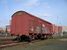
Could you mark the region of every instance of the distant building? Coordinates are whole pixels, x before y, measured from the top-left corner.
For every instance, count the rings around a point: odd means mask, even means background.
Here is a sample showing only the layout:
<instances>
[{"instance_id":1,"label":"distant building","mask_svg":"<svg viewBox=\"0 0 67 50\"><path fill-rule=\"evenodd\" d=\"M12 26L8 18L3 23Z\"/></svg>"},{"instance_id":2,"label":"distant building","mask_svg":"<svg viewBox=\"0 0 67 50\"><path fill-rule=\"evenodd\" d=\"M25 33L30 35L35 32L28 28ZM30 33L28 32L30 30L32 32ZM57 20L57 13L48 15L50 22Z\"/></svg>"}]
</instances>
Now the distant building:
<instances>
[{"instance_id":1,"label":"distant building","mask_svg":"<svg viewBox=\"0 0 67 50\"><path fill-rule=\"evenodd\" d=\"M5 32L6 31L8 33L10 33L10 25L7 25L6 28Z\"/></svg>"},{"instance_id":2,"label":"distant building","mask_svg":"<svg viewBox=\"0 0 67 50\"><path fill-rule=\"evenodd\" d=\"M67 37L67 26L63 26L63 33L64 37Z\"/></svg>"},{"instance_id":3,"label":"distant building","mask_svg":"<svg viewBox=\"0 0 67 50\"><path fill-rule=\"evenodd\" d=\"M0 27L0 33L5 31L3 29L3 28Z\"/></svg>"},{"instance_id":4,"label":"distant building","mask_svg":"<svg viewBox=\"0 0 67 50\"><path fill-rule=\"evenodd\" d=\"M67 32L67 26L63 26L63 32Z\"/></svg>"}]
</instances>

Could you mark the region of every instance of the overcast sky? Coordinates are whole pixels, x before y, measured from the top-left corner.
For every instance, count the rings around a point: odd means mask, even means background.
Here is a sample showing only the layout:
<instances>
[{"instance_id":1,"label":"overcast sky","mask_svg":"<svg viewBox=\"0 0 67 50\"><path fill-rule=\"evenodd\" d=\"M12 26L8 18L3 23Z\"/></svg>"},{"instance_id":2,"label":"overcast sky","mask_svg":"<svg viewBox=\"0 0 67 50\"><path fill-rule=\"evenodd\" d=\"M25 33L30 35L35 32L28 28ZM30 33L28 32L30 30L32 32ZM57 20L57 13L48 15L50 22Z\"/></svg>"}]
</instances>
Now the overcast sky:
<instances>
[{"instance_id":1,"label":"overcast sky","mask_svg":"<svg viewBox=\"0 0 67 50\"><path fill-rule=\"evenodd\" d=\"M67 26L67 0L0 0L0 27L3 27L9 24L11 19L12 14L15 13L15 12L20 10L25 11L38 17L48 21L54 24L59 25Z\"/></svg>"}]
</instances>

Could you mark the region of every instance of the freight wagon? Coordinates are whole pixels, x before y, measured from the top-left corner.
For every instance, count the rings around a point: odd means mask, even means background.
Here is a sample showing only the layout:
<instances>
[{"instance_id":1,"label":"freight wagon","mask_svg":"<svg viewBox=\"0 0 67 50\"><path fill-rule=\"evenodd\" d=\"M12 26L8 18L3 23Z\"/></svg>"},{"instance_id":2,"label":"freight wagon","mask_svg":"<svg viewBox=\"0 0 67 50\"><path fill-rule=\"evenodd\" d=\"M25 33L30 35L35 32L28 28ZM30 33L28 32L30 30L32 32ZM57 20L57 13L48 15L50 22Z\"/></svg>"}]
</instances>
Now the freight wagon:
<instances>
[{"instance_id":1,"label":"freight wagon","mask_svg":"<svg viewBox=\"0 0 67 50\"><path fill-rule=\"evenodd\" d=\"M63 36L62 30L62 26L58 26L54 24L53 25L53 37Z\"/></svg>"},{"instance_id":2,"label":"freight wagon","mask_svg":"<svg viewBox=\"0 0 67 50\"><path fill-rule=\"evenodd\" d=\"M11 29L10 33L11 31L11 35L17 36L20 41L25 40L32 41L30 40L37 39L43 39L47 38L52 37L53 32L51 31L53 31L52 27L53 27L51 23L39 18L24 11L19 11L15 12L12 16L11 21L10 31Z\"/></svg>"}]
</instances>

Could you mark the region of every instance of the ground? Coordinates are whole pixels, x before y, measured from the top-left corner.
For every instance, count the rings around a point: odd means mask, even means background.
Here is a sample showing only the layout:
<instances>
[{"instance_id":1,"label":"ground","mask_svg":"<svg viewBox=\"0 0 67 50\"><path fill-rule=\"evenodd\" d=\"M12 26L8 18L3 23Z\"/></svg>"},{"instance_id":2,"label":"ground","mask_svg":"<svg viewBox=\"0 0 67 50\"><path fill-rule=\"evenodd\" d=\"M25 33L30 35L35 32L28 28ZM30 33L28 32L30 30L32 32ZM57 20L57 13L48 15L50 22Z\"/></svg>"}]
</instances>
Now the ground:
<instances>
[{"instance_id":1,"label":"ground","mask_svg":"<svg viewBox=\"0 0 67 50\"><path fill-rule=\"evenodd\" d=\"M37 42L38 41L34 42L33 42L25 44L21 43L20 45L12 46L10 47L0 48L0 50L67 50L67 39L47 39L49 40L44 40L40 41L40 40Z\"/></svg>"}]
</instances>

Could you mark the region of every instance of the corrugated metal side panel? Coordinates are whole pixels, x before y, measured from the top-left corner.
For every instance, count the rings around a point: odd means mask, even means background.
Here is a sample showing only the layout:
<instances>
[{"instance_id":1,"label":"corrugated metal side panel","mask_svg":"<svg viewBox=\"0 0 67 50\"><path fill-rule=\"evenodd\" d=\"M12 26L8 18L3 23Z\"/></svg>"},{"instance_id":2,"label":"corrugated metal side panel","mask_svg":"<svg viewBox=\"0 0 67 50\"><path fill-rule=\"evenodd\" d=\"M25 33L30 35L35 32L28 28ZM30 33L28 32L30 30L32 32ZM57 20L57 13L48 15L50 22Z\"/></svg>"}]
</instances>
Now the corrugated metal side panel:
<instances>
[{"instance_id":1,"label":"corrugated metal side panel","mask_svg":"<svg viewBox=\"0 0 67 50\"><path fill-rule=\"evenodd\" d=\"M42 28L44 29L43 33L48 34L52 34L52 24L46 22L42 22Z\"/></svg>"},{"instance_id":2,"label":"corrugated metal side panel","mask_svg":"<svg viewBox=\"0 0 67 50\"><path fill-rule=\"evenodd\" d=\"M30 33L34 33L35 27L36 23L35 25L35 21L34 17L31 17L28 13L28 18L29 16L28 21L28 32Z\"/></svg>"},{"instance_id":3,"label":"corrugated metal side panel","mask_svg":"<svg viewBox=\"0 0 67 50\"><path fill-rule=\"evenodd\" d=\"M31 18L29 19L31 24L31 21L33 25L30 24L30 26L34 27L33 30L34 32L32 33L41 33L48 34L52 34L52 24L48 23L43 21L38 18L31 16L33 17L29 17ZM43 23L45 25L44 30L45 31L42 30L43 26L42 28Z\"/></svg>"},{"instance_id":4,"label":"corrugated metal side panel","mask_svg":"<svg viewBox=\"0 0 67 50\"><path fill-rule=\"evenodd\" d=\"M39 19L29 15L29 21L28 19L29 23L28 21L29 25L29 33L40 33L36 30L38 29L36 28L40 26L40 23L38 21Z\"/></svg>"},{"instance_id":5,"label":"corrugated metal side panel","mask_svg":"<svg viewBox=\"0 0 67 50\"><path fill-rule=\"evenodd\" d=\"M56 31L56 27L57 26L53 25L53 33L57 32Z\"/></svg>"}]
</instances>

